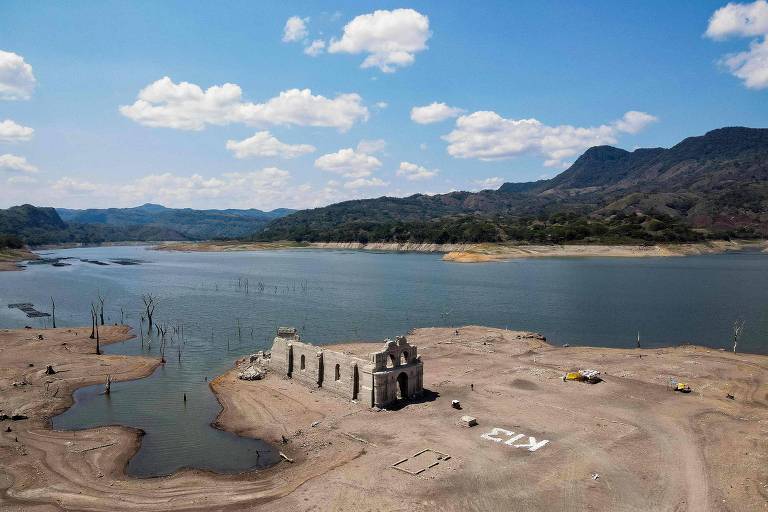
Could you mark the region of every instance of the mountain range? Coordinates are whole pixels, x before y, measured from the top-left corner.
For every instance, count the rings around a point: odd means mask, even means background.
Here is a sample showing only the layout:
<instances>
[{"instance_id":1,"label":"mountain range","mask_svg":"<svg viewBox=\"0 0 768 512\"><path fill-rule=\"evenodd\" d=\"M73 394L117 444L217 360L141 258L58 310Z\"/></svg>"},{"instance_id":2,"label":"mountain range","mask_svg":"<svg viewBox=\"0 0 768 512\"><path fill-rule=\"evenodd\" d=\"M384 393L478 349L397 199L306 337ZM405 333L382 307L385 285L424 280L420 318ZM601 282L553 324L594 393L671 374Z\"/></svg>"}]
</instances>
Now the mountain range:
<instances>
[{"instance_id":1,"label":"mountain range","mask_svg":"<svg viewBox=\"0 0 768 512\"><path fill-rule=\"evenodd\" d=\"M0 235L16 237L29 244L81 242L233 239L314 241L479 242L508 242L513 241L606 243L684 241L732 237L747 238L768 237L768 129L730 127L687 138L671 148L645 148L628 151L607 145L589 148L567 169L552 179L520 183L506 183L496 190L353 200L307 210L209 210L175 209L149 203L135 208L86 209L82 210L43 208L27 205L0 210Z\"/></svg>"},{"instance_id":2,"label":"mountain range","mask_svg":"<svg viewBox=\"0 0 768 512\"><path fill-rule=\"evenodd\" d=\"M596 236L606 236L605 230L618 229L616 239L627 233L641 234L638 229L626 227L637 224L643 229L642 239L657 240L659 222L665 226L662 238L675 240L684 232L683 238L738 236L753 237L768 236L768 129L729 127L711 131L702 136L690 137L670 148L651 148L629 151L609 146L591 147L567 169L552 179L521 183L505 183L497 190L413 196L402 198L387 197L343 202L316 209L300 211L272 222L254 238L271 240L280 239L319 241L381 240L398 241L410 237L410 241L432 241L441 236L457 241L508 241L532 238L524 232L534 231L534 239L558 225L567 231L578 226L597 230ZM475 224L483 227L475 230L474 240L457 240L448 229L465 229Z\"/></svg>"},{"instance_id":3,"label":"mountain range","mask_svg":"<svg viewBox=\"0 0 768 512\"><path fill-rule=\"evenodd\" d=\"M15 206L5 210L0 210L0 235L15 236L30 245L65 243L84 243L89 244L109 242L138 241L233 239L245 236L261 230L270 221L293 212L289 209L279 209L267 212L255 209L241 210L209 210L175 209L153 204L145 204L134 208L89 209L84 210L58 209L28 205Z\"/></svg>"}]
</instances>

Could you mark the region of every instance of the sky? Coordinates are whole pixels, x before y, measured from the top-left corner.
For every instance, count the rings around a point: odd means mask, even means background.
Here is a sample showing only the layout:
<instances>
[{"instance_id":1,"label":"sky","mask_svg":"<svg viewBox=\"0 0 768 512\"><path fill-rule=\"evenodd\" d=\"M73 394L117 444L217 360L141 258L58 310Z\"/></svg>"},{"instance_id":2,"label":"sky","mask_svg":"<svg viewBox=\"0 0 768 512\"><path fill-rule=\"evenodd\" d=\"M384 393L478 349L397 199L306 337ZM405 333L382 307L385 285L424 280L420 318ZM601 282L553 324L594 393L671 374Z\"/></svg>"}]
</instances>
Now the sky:
<instances>
[{"instance_id":1,"label":"sky","mask_svg":"<svg viewBox=\"0 0 768 512\"><path fill-rule=\"evenodd\" d=\"M1 0L0 5L0 207L22 204L75 208L129 207L151 202L173 207L210 208L307 208L355 198L497 188L501 183L547 179L562 171L590 146L608 144L631 150L641 147L670 147L683 139L725 126L766 127L768 118L768 1L729 3L721 1L507 1L317 2L27 1Z\"/></svg>"}]
</instances>

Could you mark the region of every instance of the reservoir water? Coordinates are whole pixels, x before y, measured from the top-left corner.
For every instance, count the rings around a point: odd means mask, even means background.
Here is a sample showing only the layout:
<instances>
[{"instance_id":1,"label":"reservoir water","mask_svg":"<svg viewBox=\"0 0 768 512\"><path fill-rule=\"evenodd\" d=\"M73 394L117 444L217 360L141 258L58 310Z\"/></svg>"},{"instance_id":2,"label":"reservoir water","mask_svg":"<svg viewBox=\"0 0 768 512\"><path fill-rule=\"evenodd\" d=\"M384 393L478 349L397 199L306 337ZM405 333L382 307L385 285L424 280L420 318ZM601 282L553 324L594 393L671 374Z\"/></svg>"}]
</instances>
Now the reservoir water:
<instances>
[{"instance_id":1,"label":"reservoir water","mask_svg":"<svg viewBox=\"0 0 768 512\"><path fill-rule=\"evenodd\" d=\"M638 331L645 348L689 343L731 349L731 327L737 318L746 323L738 348L744 352L768 353L768 254L740 253L676 258L611 259L605 258L515 260L501 263L461 264L443 262L437 254L405 254L297 249L274 251L215 253L156 252L143 247L106 247L47 251L45 256L68 257L69 266L32 265L22 272L0 272L0 328L49 325L49 320L27 318L21 311L5 307L6 303L31 302L41 311L49 311L51 297L55 298L58 327L90 324L89 305L103 296L107 323L124 322L135 327L137 338L104 348L106 353L158 355L160 343L138 338L142 294L151 293L159 298L155 321L182 328L166 348L167 363L147 379L113 384L110 396L102 395L103 385L77 390L73 407L53 420L56 429L79 429L115 423L144 429L140 451L129 461L128 473L138 476L163 475L185 466L233 473L274 463L277 451L265 443L220 431L210 426L220 408L206 382L230 368L235 358L269 347L277 325L297 326L305 340L319 344L357 340L383 340L419 327L475 324L541 332L554 344L634 347ZM117 259L140 260L138 265L114 264ZM80 260L96 260L109 264L101 265Z\"/></svg>"}]
</instances>

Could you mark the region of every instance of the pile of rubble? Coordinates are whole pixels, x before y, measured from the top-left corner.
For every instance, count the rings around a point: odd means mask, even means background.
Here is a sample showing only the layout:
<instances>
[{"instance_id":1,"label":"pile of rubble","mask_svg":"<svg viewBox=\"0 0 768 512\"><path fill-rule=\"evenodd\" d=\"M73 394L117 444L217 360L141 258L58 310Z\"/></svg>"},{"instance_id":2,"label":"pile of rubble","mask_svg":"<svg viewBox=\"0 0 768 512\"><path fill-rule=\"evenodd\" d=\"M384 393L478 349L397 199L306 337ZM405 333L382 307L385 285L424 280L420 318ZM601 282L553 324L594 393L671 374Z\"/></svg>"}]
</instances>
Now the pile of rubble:
<instances>
[{"instance_id":1,"label":"pile of rubble","mask_svg":"<svg viewBox=\"0 0 768 512\"><path fill-rule=\"evenodd\" d=\"M238 373L238 378L242 380L253 381L263 379L266 375L267 370L271 357L271 353L268 351L260 351L251 355L248 359L249 364L245 369Z\"/></svg>"}]
</instances>

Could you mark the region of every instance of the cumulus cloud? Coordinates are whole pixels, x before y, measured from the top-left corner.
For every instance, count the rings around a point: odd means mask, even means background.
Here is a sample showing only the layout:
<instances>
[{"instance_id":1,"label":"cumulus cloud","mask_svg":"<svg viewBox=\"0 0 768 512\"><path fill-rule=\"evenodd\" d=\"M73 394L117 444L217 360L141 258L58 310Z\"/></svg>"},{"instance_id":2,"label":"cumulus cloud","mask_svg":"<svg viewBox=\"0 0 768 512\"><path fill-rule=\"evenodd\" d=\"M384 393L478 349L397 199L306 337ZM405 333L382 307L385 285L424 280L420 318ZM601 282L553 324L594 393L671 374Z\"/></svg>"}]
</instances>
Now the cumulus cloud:
<instances>
[{"instance_id":1,"label":"cumulus cloud","mask_svg":"<svg viewBox=\"0 0 768 512\"><path fill-rule=\"evenodd\" d=\"M354 93L340 94L332 99L319 95L313 95L310 89L289 89L263 103L242 102L242 89L236 84L227 83L204 90L196 84L185 82L175 83L167 76L140 90L136 101L131 105L120 106L120 111L123 115L142 125L187 130L202 130L207 124L224 125L232 123L243 123L249 125L292 125L336 128L345 132L357 122L366 121L370 113L359 95Z\"/></svg>"},{"instance_id":2,"label":"cumulus cloud","mask_svg":"<svg viewBox=\"0 0 768 512\"><path fill-rule=\"evenodd\" d=\"M505 181L502 177L490 177L480 180L475 180L474 183L479 186L482 190L493 189L498 189Z\"/></svg>"},{"instance_id":3,"label":"cumulus cloud","mask_svg":"<svg viewBox=\"0 0 768 512\"><path fill-rule=\"evenodd\" d=\"M323 53L325 49L326 45L325 41L321 39L318 39L313 41L308 45L303 50L305 54L314 57L319 55Z\"/></svg>"},{"instance_id":4,"label":"cumulus cloud","mask_svg":"<svg viewBox=\"0 0 768 512\"><path fill-rule=\"evenodd\" d=\"M288 144L279 140L268 131L258 131L253 136L241 141L232 140L228 140L226 144L226 148L234 153L235 157L241 159L251 157L277 157L287 159L295 158L305 154L314 152L316 149L314 146L306 144Z\"/></svg>"},{"instance_id":5,"label":"cumulus cloud","mask_svg":"<svg viewBox=\"0 0 768 512\"><path fill-rule=\"evenodd\" d=\"M382 180L376 177L370 178L359 178L345 182L343 186L347 189L354 189L389 186L389 183Z\"/></svg>"},{"instance_id":6,"label":"cumulus cloud","mask_svg":"<svg viewBox=\"0 0 768 512\"><path fill-rule=\"evenodd\" d=\"M308 183L297 182L288 171L272 167L248 172L225 173L217 176L181 175L170 173L155 173L122 183L94 181L66 176L41 186L32 175L20 173L9 175L4 187L0 187L0 203L8 205L30 202L52 204L61 207L77 207L85 202L96 207L126 207L149 202L163 204L170 207L221 208L250 208L271 209L280 207L309 208L321 206L349 199L356 199L368 196L367 187L386 186L387 183L375 178L359 181L351 180L349 185L331 181L324 185L315 186Z\"/></svg>"},{"instance_id":7,"label":"cumulus cloud","mask_svg":"<svg viewBox=\"0 0 768 512\"><path fill-rule=\"evenodd\" d=\"M328 47L328 53L368 54L361 65L362 68L378 67L382 72L391 73L402 67L411 65L415 60L415 54L427 48L426 42L431 36L428 17L412 9L396 9L391 11L379 10L356 17L345 26L341 39L332 39Z\"/></svg>"},{"instance_id":8,"label":"cumulus cloud","mask_svg":"<svg viewBox=\"0 0 768 512\"><path fill-rule=\"evenodd\" d=\"M411 120L419 124L429 124L439 122L447 119L456 117L463 113L465 110L455 107L451 107L444 103L434 102L428 105L419 107L414 107L411 109L410 116Z\"/></svg>"},{"instance_id":9,"label":"cumulus cloud","mask_svg":"<svg viewBox=\"0 0 768 512\"><path fill-rule=\"evenodd\" d=\"M37 167L28 162L25 157L11 154L0 155L0 171L10 172L14 173L18 172L25 173L35 173L38 171Z\"/></svg>"},{"instance_id":10,"label":"cumulus cloud","mask_svg":"<svg viewBox=\"0 0 768 512\"><path fill-rule=\"evenodd\" d=\"M153 174L147 175L125 184L99 183L67 177L60 178L51 185L56 194L69 198L88 198L94 200L102 198L115 204L132 205L150 202L168 205L183 206L206 204L218 205L225 200L230 206L239 205L243 206L257 204L262 207L271 208L285 205L288 197L287 191L291 178L290 172L274 167L268 167L257 171L224 173L220 176L207 178L197 174L183 176L170 173Z\"/></svg>"},{"instance_id":11,"label":"cumulus cloud","mask_svg":"<svg viewBox=\"0 0 768 512\"><path fill-rule=\"evenodd\" d=\"M0 142L11 143L29 141L33 137L34 129L20 125L9 119L0 122Z\"/></svg>"},{"instance_id":12,"label":"cumulus cloud","mask_svg":"<svg viewBox=\"0 0 768 512\"><path fill-rule=\"evenodd\" d=\"M761 89L768 88L768 36L761 41L751 41L749 50L728 55L721 60L721 64L728 68L731 73L738 78L742 79L746 87L752 89Z\"/></svg>"},{"instance_id":13,"label":"cumulus cloud","mask_svg":"<svg viewBox=\"0 0 768 512\"><path fill-rule=\"evenodd\" d=\"M32 66L25 62L23 57L12 52L0 50L0 100L26 100L30 98L34 89L36 84L36 80L34 76Z\"/></svg>"},{"instance_id":14,"label":"cumulus cloud","mask_svg":"<svg viewBox=\"0 0 768 512\"><path fill-rule=\"evenodd\" d=\"M386 141L382 139L363 139L358 143L357 147L357 151L361 153L374 154L383 151L386 147Z\"/></svg>"},{"instance_id":15,"label":"cumulus cloud","mask_svg":"<svg viewBox=\"0 0 768 512\"><path fill-rule=\"evenodd\" d=\"M613 124L618 131L630 134L636 134L645 129L648 125L658 121L657 117L644 112L636 111L627 111L621 119L613 123Z\"/></svg>"},{"instance_id":16,"label":"cumulus cloud","mask_svg":"<svg viewBox=\"0 0 768 512\"><path fill-rule=\"evenodd\" d=\"M295 42L300 41L307 37L308 33L308 30L306 26L310 18L301 18L297 16L291 16L286 22L284 27L282 41L285 42Z\"/></svg>"},{"instance_id":17,"label":"cumulus cloud","mask_svg":"<svg viewBox=\"0 0 768 512\"><path fill-rule=\"evenodd\" d=\"M474 158L487 161L501 160L528 153L539 154L545 157L545 165L552 167L562 166L564 159L577 155L591 146L616 143L618 135L622 133L637 133L650 123L656 121L655 117L645 113L633 111L627 112L619 121L594 127L577 127L569 125L549 126L536 119L507 119L492 111L480 111L457 118L454 130L442 138L448 142L448 153L455 158Z\"/></svg>"},{"instance_id":18,"label":"cumulus cloud","mask_svg":"<svg viewBox=\"0 0 768 512\"><path fill-rule=\"evenodd\" d=\"M749 4L730 3L714 12L709 21L705 35L713 39L721 40L731 36L748 37L754 37L768 34L768 0L758 0Z\"/></svg>"},{"instance_id":19,"label":"cumulus cloud","mask_svg":"<svg viewBox=\"0 0 768 512\"><path fill-rule=\"evenodd\" d=\"M348 178L363 178L368 177L377 169L382 166L382 162L376 157L351 148L346 148L333 153L323 155L317 159L314 164L319 169L329 172L336 173Z\"/></svg>"},{"instance_id":20,"label":"cumulus cloud","mask_svg":"<svg viewBox=\"0 0 768 512\"><path fill-rule=\"evenodd\" d=\"M396 175L404 177L409 181L417 181L429 179L437 175L439 171L436 168L431 170L419 165L405 161L400 163L399 168L396 172Z\"/></svg>"},{"instance_id":21,"label":"cumulus cloud","mask_svg":"<svg viewBox=\"0 0 768 512\"><path fill-rule=\"evenodd\" d=\"M720 64L725 67L735 76L741 79L746 87L754 89L768 88L768 0L758 0L749 4L730 3L716 11L710 19L705 36L715 40L721 40L731 37L757 37L750 44L748 51L729 54L720 60Z\"/></svg>"}]
</instances>

